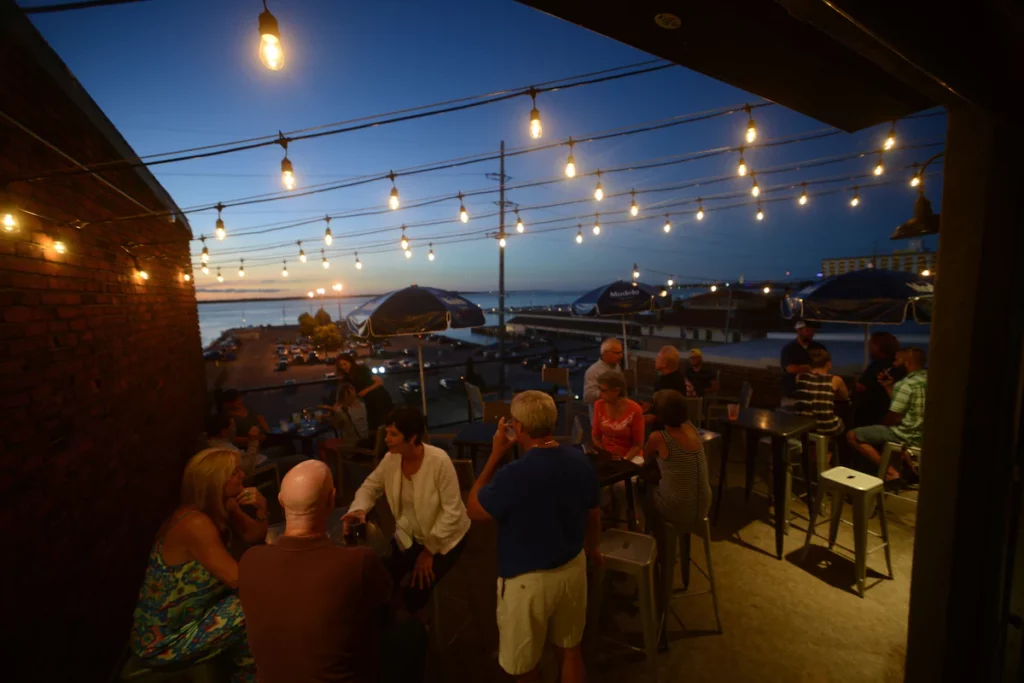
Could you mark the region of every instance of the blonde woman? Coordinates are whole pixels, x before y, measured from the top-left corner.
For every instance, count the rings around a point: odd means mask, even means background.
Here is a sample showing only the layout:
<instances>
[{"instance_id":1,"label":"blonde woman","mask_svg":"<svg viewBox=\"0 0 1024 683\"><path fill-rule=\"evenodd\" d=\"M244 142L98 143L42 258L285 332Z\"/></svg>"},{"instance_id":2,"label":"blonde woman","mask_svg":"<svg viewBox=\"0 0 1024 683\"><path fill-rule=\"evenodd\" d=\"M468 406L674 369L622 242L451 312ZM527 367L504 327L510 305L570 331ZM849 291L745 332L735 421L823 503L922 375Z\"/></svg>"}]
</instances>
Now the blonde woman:
<instances>
[{"instance_id":1,"label":"blonde woman","mask_svg":"<svg viewBox=\"0 0 1024 683\"><path fill-rule=\"evenodd\" d=\"M255 681L255 667L247 646L243 611L236 591L238 583L238 565L227 549L229 535L235 534L250 545L266 537L266 500L256 489L243 487L244 478L238 452L222 448L209 448L193 456L186 465L181 488L181 503L160 529L153 547L135 611L131 642L132 652L150 667L198 662L221 654L234 665L233 681ZM256 508L256 520L241 510L242 505Z\"/></svg>"}]
</instances>

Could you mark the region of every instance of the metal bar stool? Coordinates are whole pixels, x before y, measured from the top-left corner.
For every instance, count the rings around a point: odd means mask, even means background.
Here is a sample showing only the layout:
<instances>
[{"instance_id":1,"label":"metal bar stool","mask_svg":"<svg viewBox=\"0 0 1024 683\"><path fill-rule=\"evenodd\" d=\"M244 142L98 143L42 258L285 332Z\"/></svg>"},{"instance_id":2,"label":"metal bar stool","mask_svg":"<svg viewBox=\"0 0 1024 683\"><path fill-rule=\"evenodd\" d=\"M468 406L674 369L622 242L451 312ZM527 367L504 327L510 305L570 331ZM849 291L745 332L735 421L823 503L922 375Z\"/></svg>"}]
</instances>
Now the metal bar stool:
<instances>
[{"instance_id":1,"label":"metal bar stool","mask_svg":"<svg viewBox=\"0 0 1024 683\"><path fill-rule=\"evenodd\" d=\"M669 611L673 616L682 627L684 623L672 607L672 601L678 597L691 597L711 593L718 633L722 632L711 553L709 520L705 518L690 525L664 522L664 546L662 550L664 572L662 578L662 598L660 628L667 632ZM709 590L697 592L688 592L691 562L708 580L710 584ZM703 570L691 557L690 551L692 534L703 540L705 552L707 571ZM674 590L675 569L678 559L684 585L682 590Z\"/></svg>"},{"instance_id":2,"label":"metal bar stool","mask_svg":"<svg viewBox=\"0 0 1024 683\"><path fill-rule=\"evenodd\" d=\"M887 469L894 454L901 454L905 452L910 456L913 469L919 471L921 459L921 451L920 447L909 446L894 442L887 442L884 447L879 464L878 477L884 481ZM907 502L916 506L917 500L904 496L898 495L901 489L899 480L895 482L887 482L885 496ZM893 490L888 490L891 483Z\"/></svg>"}]
</instances>

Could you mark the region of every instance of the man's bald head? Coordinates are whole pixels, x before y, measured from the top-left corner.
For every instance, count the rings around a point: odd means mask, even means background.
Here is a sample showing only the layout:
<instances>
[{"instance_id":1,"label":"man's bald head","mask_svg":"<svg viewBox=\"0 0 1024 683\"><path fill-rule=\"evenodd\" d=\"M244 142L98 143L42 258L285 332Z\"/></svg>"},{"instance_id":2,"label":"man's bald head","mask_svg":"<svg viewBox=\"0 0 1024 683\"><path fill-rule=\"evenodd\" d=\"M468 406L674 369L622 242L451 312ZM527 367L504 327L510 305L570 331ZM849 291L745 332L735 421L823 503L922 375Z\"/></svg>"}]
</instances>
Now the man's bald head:
<instances>
[{"instance_id":1,"label":"man's bald head","mask_svg":"<svg viewBox=\"0 0 1024 683\"><path fill-rule=\"evenodd\" d=\"M333 502L332 497L334 490L333 479L330 469L324 462L317 460L306 460L293 467L286 475L281 484L279 500L288 518L313 516L327 511Z\"/></svg>"}]
</instances>

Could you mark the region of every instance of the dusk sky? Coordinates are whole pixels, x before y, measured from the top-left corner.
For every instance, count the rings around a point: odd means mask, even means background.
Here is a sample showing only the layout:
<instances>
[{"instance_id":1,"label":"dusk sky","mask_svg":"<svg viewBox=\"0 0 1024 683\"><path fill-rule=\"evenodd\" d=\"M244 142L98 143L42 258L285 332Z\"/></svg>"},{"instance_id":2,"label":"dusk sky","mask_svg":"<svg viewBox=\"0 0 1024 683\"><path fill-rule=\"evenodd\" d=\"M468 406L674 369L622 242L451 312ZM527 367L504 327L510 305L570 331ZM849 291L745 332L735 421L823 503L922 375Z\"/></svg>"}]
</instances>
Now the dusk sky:
<instances>
[{"instance_id":1,"label":"dusk sky","mask_svg":"<svg viewBox=\"0 0 1024 683\"><path fill-rule=\"evenodd\" d=\"M140 156L299 129L597 71L651 59L650 55L513 2L270 0L269 7L278 19L286 63L280 72L268 72L257 59L259 0L154 0L137 4L36 16L34 23ZM746 279L814 277L822 258L887 253L907 245L887 239L895 227L912 215L914 195L905 166L926 160L942 147L901 151L900 146L943 142L945 116L897 122L897 149L885 155L887 186L861 188L859 207L849 207L852 186L876 181L847 179L872 171L878 156L764 177L762 200L799 195L799 182L835 177L842 182L812 187L807 207L792 201L764 202L765 221L756 221L753 197L706 200L704 221L674 215L671 234L663 233L664 211L693 211L694 205L658 211L659 205L750 190L750 176L701 188L637 196L645 218L606 227L598 238L590 232L596 210L606 222L628 219L629 196L593 201L594 171L742 144L747 119L744 113L575 147L579 177L541 187L510 191L507 198L523 207L592 197L589 202L521 212L527 233L511 237L505 254L508 289L580 290L619 278L628 279L635 261L647 282ZM467 291L497 290L498 245L491 239L443 245L444 238L497 228L497 218L471 218L495 210L496 194L466 199L470 223L458 223L458 200L374 216L333 219L328 271L320 266L324 222L260 235L232 236L244 230L358 209L385 208L391 185L389 181L224 211L227 240L212 239L216 211L188 215L194 235L207 234L212 268L223 268L224 284L198 271L199 241L192 242L199 299L297 295L341 281L347 294L377 293L414 283ZM288 148L300 189L306 186L496 151L502 139L509 148L526 147L728 106L760 102L759 98L679 66L660 72L539 96L544 138L534 142L528 135L530 100L526 97L465 111L295 143ZM272 147L152 168L181 208L280 191L281 147ZM889 124L864 131L745 153L752 171L881 148ZM735 174L738 155L732 153L700 161L607 175L601 181L607 194ZM397 179L402 202L493 187L497 161ZM562 177L568 149L562 147L508 159L510 185ZM754 111L760 141L823 130L826 125L777 105ZM406 260L399 248L399 225L443 219L452 223L408 229L413 256ZM559 219L570 229L531 235L531 222ZM940 178L928 178L928 196L939 211ZM301 240L310 262L299 264L296 240ZM585 243L574 243L577 222L583 222ZM435 262L427 261L428 242L434 239ZM240 257L246 260L246 278L237 277ZM355 270L353 250L360 251L363 270ZM742 202L744 206L717 211L715 206ZM284 259L291 277L280 277ZM844 190L816 198L816 191ZM21 0L23 8L45 0ZM391 228L374 235L349 235Z\"/></svg>"}]
</instances>

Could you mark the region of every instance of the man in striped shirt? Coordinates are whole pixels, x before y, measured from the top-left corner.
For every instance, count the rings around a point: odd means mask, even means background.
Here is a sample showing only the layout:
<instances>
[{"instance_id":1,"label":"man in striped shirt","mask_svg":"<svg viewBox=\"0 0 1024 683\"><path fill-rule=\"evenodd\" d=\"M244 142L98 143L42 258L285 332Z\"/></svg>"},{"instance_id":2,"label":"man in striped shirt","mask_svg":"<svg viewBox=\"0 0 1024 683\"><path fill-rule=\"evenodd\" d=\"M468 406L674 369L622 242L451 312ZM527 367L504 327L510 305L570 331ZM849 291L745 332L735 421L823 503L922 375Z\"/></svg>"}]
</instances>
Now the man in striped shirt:
<instances>
[{"instance_id":1,"label":"man in striped shirt","mask_svg":"<svg viewBox=\"0 0 1024 683\"><path fill-rule=\"evenodd\" d=\"M892 397L889 411L880 425L873 425L856 428L847 433L848 441L853 448L877 465L881 462L880 452L889 441L910 446L920 446L922 441L927 377L925 352L916 346L899 351L896 362L901 362L908 373L904 379L894 383L890 378L880 377L880 383ZM885 480L893 480L900 477L900 472L889 463Z\"/></svg>"}]
</instances>

